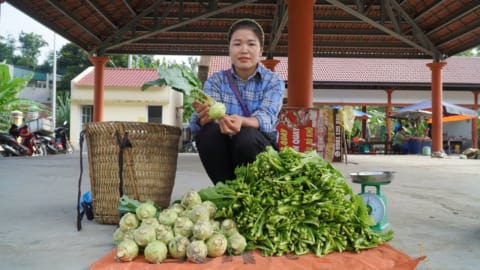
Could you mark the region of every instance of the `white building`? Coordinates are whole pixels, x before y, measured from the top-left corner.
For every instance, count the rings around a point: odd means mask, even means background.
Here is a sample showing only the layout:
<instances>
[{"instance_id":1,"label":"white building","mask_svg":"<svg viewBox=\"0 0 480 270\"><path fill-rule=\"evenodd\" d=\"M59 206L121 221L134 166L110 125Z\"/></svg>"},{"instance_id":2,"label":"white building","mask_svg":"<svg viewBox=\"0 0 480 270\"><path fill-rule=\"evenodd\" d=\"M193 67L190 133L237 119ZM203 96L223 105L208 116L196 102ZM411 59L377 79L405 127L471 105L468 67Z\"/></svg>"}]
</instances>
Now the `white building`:
<instances>
[{"instance_id":1,"label":"white building","mask_svg":"<svg viewBox=\"0 0 480 270\"><path fill-rule=\"evenodd\" d=\"M121 121L152 122L181 127L183 97L182 93L173 90L169 87L152 87L142 92L141 87L144 83L158 79L157 69L105 68L104 75L104 110L103 121ZM93 122L94 67L89 67L71 81L70 138L74 146L78 146L79 139L79 135L82 130L83 123Z\"/></svg>"}]
</instances>

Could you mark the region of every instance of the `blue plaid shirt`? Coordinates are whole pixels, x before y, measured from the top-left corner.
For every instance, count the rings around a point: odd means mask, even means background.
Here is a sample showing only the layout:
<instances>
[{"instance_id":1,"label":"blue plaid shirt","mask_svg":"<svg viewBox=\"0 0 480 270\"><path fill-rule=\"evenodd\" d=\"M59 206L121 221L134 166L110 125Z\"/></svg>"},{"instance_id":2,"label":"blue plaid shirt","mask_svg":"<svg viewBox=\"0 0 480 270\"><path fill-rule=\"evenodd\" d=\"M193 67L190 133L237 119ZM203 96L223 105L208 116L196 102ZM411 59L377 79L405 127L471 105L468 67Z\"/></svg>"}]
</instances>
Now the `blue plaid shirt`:
<instances>
[{"instance_id":1,"label":"blue plaid shirt","mask_svg":"<svg viewBox=\"0 0 480 270\"><path fill-rule=\"evenodd\" d=\"M275 133L278 120L278 114L282 106L285 84L283 80L275 73L259 64L255 72L245 81L238 77L231 68L225 72L232 72L233 82L236 86L244 104L253 117L257 118L259 122L259 130L266 133ZM227 77L223 70L215 73L207 79L204 85L204 92L208 94L217 101L224 103L226 107L226 113L230 115L234 114L246 116L243 111L230 85ZM192 134L196 134L200 129L198 113L194 112L190 120L190 127Z\"/></svg>"}]
</instances>

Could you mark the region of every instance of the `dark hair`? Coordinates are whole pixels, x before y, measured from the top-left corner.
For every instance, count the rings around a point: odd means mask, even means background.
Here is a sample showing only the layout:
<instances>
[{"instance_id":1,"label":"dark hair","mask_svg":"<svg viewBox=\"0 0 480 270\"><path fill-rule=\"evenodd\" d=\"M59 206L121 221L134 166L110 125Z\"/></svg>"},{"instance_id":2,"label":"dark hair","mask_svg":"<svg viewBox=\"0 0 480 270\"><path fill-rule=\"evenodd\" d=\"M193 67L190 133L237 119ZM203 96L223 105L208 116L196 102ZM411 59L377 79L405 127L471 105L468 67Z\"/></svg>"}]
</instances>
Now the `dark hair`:
<instances>
[{"instance_id":1,"label":"dark hair","mask_svg":"<svg viewBox=\"0 0 480 270\"><path fill-rule=\"evenodd\" d=\"M263 47L264 45L264 32L260 24L259 24L255 21L251 19L240 19L233 23L229 29L228 34L228 42L230 43L232 36L234 32L240 29L249 29L253 31L258 38L260 42L260 46Z\"/></svg>"}]
</instances>

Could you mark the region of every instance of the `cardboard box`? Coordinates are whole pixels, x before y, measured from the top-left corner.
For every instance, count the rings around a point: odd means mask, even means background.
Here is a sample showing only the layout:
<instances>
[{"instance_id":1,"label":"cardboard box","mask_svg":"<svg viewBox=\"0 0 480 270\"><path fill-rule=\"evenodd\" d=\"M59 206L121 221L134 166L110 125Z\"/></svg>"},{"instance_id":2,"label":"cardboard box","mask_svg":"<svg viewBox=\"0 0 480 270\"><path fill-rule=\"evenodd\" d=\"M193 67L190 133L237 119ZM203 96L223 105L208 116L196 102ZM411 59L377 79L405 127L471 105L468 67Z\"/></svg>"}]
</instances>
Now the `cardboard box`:
<instances>
[{"instance_id":1,"label":"cardboard box","mask_svg":"<svg viewBox=\"0 0 480 270\"><path fill-rule=\"evenodd\" d=\"M52 121L48 119L44 118L40 118L40 119L33 120L27 123L30 132L35 133L33 132L44 134L50 134L54 132L54 127Z\"/></svg>"}]
</instances>

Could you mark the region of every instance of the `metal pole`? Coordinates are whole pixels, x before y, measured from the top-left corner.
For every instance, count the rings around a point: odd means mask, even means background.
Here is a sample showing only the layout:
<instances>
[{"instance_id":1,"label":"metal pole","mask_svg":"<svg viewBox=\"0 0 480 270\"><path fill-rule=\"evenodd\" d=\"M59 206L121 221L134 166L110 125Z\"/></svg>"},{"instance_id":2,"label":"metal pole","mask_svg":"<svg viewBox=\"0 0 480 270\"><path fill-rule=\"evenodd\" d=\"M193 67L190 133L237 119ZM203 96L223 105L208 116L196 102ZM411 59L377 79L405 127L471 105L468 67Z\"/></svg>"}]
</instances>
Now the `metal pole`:
<instances>
[{"instance_id":1,"label":"metal pole","mask_svg":"<svg viewBox=\"0 0 480 270\"><path fill-rule=\"evenodd\" d=\"M56 92L57 68L57 64L56 45L56 35L54 32L53 44L53 48L54 52L53 53L53 75L52 94L52 119L53 125L55 128L56 124Z\"/></svg>"}]
</instances>

